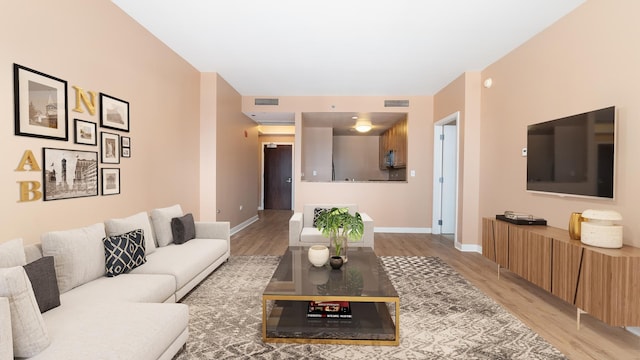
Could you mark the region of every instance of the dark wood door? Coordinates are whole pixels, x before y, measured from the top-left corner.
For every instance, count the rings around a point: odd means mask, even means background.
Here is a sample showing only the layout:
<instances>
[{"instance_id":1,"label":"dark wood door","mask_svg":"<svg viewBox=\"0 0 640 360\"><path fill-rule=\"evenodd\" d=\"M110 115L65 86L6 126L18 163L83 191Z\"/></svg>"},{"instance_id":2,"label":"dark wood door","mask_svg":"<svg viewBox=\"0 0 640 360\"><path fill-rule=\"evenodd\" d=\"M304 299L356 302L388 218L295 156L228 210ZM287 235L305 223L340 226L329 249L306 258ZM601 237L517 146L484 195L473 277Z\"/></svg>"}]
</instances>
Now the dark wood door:
<instances>
[{"instance_id":1,"label":"dark wood door","mask_svg":"<svg viewBox=\"0 0 640 360\"><path fill-rule=\"evenodd\" d=\"M292 174L292 145L277 145L276 147L265 145L264 150L264 209L287 210L291 210Z\"/></svg>"}]
</instances>

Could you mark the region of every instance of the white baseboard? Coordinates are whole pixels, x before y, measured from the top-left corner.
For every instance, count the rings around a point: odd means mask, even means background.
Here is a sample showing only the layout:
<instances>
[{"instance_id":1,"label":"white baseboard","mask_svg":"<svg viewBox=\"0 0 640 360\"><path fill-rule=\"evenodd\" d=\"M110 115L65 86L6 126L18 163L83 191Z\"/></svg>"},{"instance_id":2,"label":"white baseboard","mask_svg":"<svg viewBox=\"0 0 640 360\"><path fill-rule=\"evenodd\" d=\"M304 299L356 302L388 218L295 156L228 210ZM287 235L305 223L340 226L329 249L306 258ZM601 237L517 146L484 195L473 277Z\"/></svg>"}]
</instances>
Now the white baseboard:
<instances>
[{"instance_id":1,"label":"white baseboard","mask_svg":"<svg viewBox=\"0 0 640 360\"><path fill-rule=\"evenodd\" d=\"M255 222L259 220L259 219L258 215L256 215L252 217L243 222L236 226L230 229L230 235L233 235L250 225Z\"/></svg>"},{"instance_id":2,"label":"white baseboard","mask_svg":"<svg viewBox=\"0 0 640 360\"><path fill-rule=\"evenodd\" d=\"M456 249L457 249L462 252L471 252L482 253L482 246L477 244L462 244L456 241L454 245Z\"/></svg>"},{"instance_id":3,"label":"white baseboard","mask_svg":"<svg viewBox=\"0 0 640 360\"><path fill-rule=\"evenodd\" d=\"M626 330L637 336L640 336L640 327L625 327Z\"/></svg>"},{"instance_id":4,"label":"white baseboard","mask_svg":"<svg viewBox=\"0 0 640 360\"><path fill-rule=\"evenodd\" d=\"M427 234L431 233L431 228L415 228L393 227L374 227L374 233L412 233Z\"/></svg>"}]
</instances>

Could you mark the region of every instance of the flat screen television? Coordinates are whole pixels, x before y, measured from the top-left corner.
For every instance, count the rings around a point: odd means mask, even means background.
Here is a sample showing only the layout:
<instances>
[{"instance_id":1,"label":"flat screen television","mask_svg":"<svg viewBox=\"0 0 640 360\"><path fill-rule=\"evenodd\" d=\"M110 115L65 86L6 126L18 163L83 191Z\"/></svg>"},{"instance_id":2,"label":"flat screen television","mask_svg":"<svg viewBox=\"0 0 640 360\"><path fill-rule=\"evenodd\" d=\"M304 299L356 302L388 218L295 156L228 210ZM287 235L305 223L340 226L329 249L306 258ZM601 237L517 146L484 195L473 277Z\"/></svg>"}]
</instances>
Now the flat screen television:
<instances>
[{"instance_id":1,"label":"flat screen television","mask_svg":"<svg viewBox=\"0 0 640 360\"><path fill-rule=\"evenodd\" d=\"M615 113L615 106L531 125L527 129L527 191L576 196L614 199L615 143L616 134Z\"/></svg>"}]
</instances>

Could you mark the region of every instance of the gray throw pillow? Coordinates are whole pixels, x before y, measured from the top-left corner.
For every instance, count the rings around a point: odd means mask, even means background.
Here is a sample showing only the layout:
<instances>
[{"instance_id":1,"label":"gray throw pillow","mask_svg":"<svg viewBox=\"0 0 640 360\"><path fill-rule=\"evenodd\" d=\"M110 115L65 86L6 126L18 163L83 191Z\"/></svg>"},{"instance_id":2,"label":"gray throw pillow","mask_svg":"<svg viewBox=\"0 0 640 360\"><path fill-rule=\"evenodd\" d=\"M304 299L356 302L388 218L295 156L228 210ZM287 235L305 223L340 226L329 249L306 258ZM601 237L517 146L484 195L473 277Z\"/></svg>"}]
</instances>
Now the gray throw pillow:
<instances>
[{"instance_id":1,"label":"gray throw pillow","mask_svg":"<svg viewBox=\"0 0 640 360\"><path fill-rule=\"evenodd\" d=\"M181 244L185 243L190 240L195 238L195 225L193 217L191 213L189 213L181 217L176 217L171 220L171 225L174 242L176 244Z\"/></svg>"},{"instance_id":2,"label":"gray throw pillow","mask_svg":"<svg viewBox=\"0 0 640 360\"><path fill-rule=\"evenodd\" d=\"M45 256L23 266L26 273L31 283L36 300L41 313L45 312L60 305L60 295L57 281L53 256Z\"/></svg>"}]
</instances>

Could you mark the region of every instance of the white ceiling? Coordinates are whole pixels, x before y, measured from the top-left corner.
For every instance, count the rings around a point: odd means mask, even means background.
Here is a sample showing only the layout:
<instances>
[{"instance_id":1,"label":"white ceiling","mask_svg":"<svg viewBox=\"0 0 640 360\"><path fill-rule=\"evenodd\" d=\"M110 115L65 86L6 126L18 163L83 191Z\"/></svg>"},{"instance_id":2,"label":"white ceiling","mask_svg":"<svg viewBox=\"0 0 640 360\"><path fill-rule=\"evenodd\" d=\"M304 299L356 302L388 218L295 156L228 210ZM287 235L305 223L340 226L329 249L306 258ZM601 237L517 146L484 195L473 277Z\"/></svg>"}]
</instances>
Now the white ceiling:
<instances>
[{"instance_id":1,"label":"white ceiling","mask_svg":"<svg viewBox=\"0 0 640 360\"><path fill-rule=\"evenodd\" d=\"M201 72L217 72L241 94L247 96L392 96L433 95L465 71L480 71L506 54L581 4L586 0L326 0L320 1L282 0L111 0Z\"/></svg>"}]
</instances>

